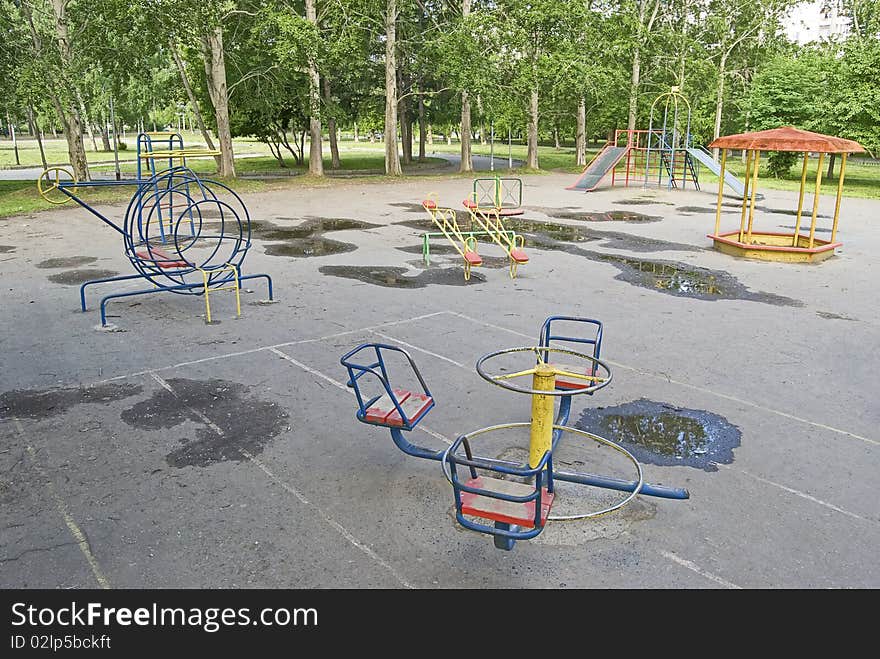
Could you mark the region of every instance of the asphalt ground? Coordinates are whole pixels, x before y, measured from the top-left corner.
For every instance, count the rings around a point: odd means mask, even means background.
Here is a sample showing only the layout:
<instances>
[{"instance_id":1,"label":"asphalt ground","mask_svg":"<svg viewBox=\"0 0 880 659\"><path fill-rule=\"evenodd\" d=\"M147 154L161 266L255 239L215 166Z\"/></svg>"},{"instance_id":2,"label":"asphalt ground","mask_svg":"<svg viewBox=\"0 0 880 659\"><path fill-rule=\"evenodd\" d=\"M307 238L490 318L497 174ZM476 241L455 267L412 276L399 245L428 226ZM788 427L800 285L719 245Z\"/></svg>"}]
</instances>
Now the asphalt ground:
<instances>
[{"instance_id":1,"label":"asphalt ground","mask_svg":"<svg viewBox=\"0 0 880 659\"><path fill-rule=\"evenodd\" d=\"M97 274L132 273L118 233L75 205L0 221L0 269L4 306L0 324L0 582L3 588L751 588L877 588L880 499L876 495L880 317L876 295L880 241L876 201L844 199L836 257L816 265L739 260L712 250L715 192L608 187L588 194L565 190L572 176L523 176L528 261L512 280L499 246L480 244L486 264L465 284L459 257L434 238L429 267L420 258L424 195L435 191L441 204L461 209L469 181L412 179L388 185L355 181L244 197L257 230L242 271L273 276L276 304L267 305L264 281L246 281L238 319L231 292L211 294L213 325L206 325L202 297L161 293L110 301L107 318L115 331L101 330L97 306L102 293L138 289L125 282L89 292L87 313L80 312L77 283ZM529 397L491 386L473 368L480 356L501 348L534 345L543 319L554 314L597 318L605 324L601 358L612 368L613 382L592 396L575 396L570 426L617 411L620 432L643 429L653 443L636 446L637 436L602 435L637 450L646 481L689 490L689 500L671 500L639 495L629 505L597 519L550 523L541 535L506 552L495 549L489 536L464 530L454 521L452 492L437 462L408 457L395 447L385 429L360 423L339 357L362 342L386 342L410 351L437 402L409 439L438 451L460 434L493 424L529 421ZM566 438L559 462L628 480L633 467L594 445ZM553 512L575 514L615 501L613 492L562 484ZM781 231L793 224L794 194L770 191L760 205L755 226ZM522 459L528 434L513 431L484 438L478 454ZM834 199L821 198L818 237L828 236ZM739 211L724 206L722 229L738 227ZM624 423L625 411L639 410L642 426ZM98 208L120 222L124 205ZM322 222L352 219L370 226ZM723 429L725 446L711 444ZM411 376L400 369L393 385Z\"/></svg>"}]
</instances>

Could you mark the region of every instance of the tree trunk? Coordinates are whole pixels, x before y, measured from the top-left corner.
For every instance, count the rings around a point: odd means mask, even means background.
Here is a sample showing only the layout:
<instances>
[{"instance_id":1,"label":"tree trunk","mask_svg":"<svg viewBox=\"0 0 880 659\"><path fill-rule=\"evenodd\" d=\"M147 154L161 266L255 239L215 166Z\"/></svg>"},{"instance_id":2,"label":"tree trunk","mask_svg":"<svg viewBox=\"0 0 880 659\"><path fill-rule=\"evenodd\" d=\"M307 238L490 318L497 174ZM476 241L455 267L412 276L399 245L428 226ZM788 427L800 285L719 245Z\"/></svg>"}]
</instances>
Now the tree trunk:
<instances>
[{"instance_id":1,"label":"tree trunk","mask_svg":"<svg viewBox=\"0 0 880 659\"><path fill-rule=\"evenodd\" d=\"M93 145L93 151L97 152L98 150L97 144L92 127L92 124L88 116L85 104L79 91L77 89L76 94L80 115L84 124L87 133Z\"/></svg>"},{"instance_id":2,"label":"tree trunk","mask_svg":"<svg viewBox=\"0 0 880 659\"><path fill-rule=\"evenodd\" d=\"M214 151L215 147L205 124L204 119L200 111L199 105L191 86L184 63L178 51L176 42L170 38L169 43L170 49L182 83L193 111L197 124L208 149ZM220 156L214 156L217 168L219 172L221 165ZM141 131L143 131L143 122L141 122Z\"/></svg>"},{"instance_id":3,"label":"tree trunk","mask_svg":"<svg viewBox=\"0 0 880 659\"><path fill-rule=\"evenodd\" d=\"M557 126L554 126L554 146L556 151L557 151L561 150L561 146L559 136L559 131Z\"/></svg>"},{"instance_id":4,"label":"tree trunk","mask_svg":"<svg viewBox=\"0 0 880 659\"><path fill-rule=\"evenodd\" d=\"M113 147L111 146L108 125L106 117L102 117L101 133L102 145L104 151L107 152L112 151Z\"/></svg>"},{"instance_id":5,"label":"tree trunk","mask_svg":"<svg viewBox=\"0 0 880 659\"><path fill-rule=\"evenodd\" d=\"M713 140L720 137L723 107L724 89L726 70L727 52L723 53L719 63L718 86L716 97L715 119L714 123ZM719 150L717 147L713 149L713 158L718 161L719 155Z\"/></svg>"},{"instance_id":6,"label":"tree trunk","mask_svg":"<svg viewBox=\"0 0 880 659\"><path fill-rule=\"evenodd\" d=\"M833 176L836 158L836 154L830 152L829 157L828 166L826 176L826 178L830 180Z\"/></svg>"},{"instance_id":7,"label":"tree trunk","mask_svg":"<svg viewBox=\"0 0 880 659\"><path fill-rule=\"evenodd\" d=\"M628 130L634 130L636 126L637 117L639 86L640 88L640 77L641 53L639 45L636 45L633 56L629 96Z\"/></svg>"},{"instance_id":8,"label":"tree trunk","mask_svg":"<svg viewBox=\"0 0 880 659\"><path fill-rule=\"evenodd\" d=\"M45 154L40 127L35 117L32 104L28 103L28 119L29 125L34 127L36 139L38 144L42 165L45 170L48 166Z\"/></svg>"},{"instance_id":9,"label":"tree trunk","mask_svg":"<svg viewBox=\"0 0 880 659\"><path fill-rule=\"evenodd\" d=\"M585 100L582 96L578 102L576 130L576 164L583 167L586 163L586 117Z\"/></svg>"},{"instance_id":10,"label":"tree trunk","mask_svg":"<svg viewBox=\"0 0 880 659\"><path fill-rule=\"evenodd\" d=\"M86 154L83 139L81 118L75 104L71 103L70 112L66 111L58 89L52 84L50 88L50 97L59 119L68 145L68 153L74 176L79 180L90 180ZM64 0L52 0L55 39L63 68L73 62L73 56L65 13L68 2ZM29 22L36 53L42 52L42 42L34 26L29 4L25 10L26 2L20 5ZM68 98L76 97L76 91L68 88L63 90Z\"/></svg>"},{"instance_id":11,"label":"tree trunk","mask_svg":"<svg viewBox=\"0 0 880 659\"><path fill-rule=\"evenodd\" d=\"M538 111L539 94L537 88L533 88L530 95L529 114L528 124L527 167L531 169L539 169L538 148L538 122L539 118Z\"/></svg>"},{"instance_id":12,"label":"tree trunk","mask_svg":"<svg viewBox=\"0 0 880 659\"><path fill-rule=\"evenodd\" d=\"M427 144L433 147L434 141L433 128L431 124L427 124Z\"/></svg>"},{"instance_id":13,"label":"tree trunk","mask_svg":"<svg viewBox=\"0 0 880 659\"><path fill-rule=\"evenodd\" d=\"M357 122L355 120L354 124L353 133L353 139L356 143L360 141L359 139L358 126Z\"/></svg>"},{"instance_id":14,"label":"tree trunk","mask_svg":"<svg viewBox=\"0 0 880 659\"><path fill-rule=\"evenodd\" d=\"M309 93L309 111L310 115L309 124L310 149L309 156L309 174L316 176L324 176L323 165L321 110L321 95L320 78L316 62L310 57L308 63ZM315 0L305 0L306 16L309 22L317 27Z\"/></svg>"},{"instance_id":15,"label":"tree trunk","mask_svg":"<svg viewBox=\"0 0 880 659\"><path fill-rule=\"evenodd\" d=\"M331 168L335 170L340 168L340 161L338 145L336 120L334 116L328 116L327 123L331 155ZM322 80L322 84L325 106L329 110L331 106L332 97L328 79L325 75Z\"/></svg>"},{"instance_id":16,"label":"tree trunk","mask_svg":"<svg viewBox=\"0 0 880 659\"><path fill-rule=\"evenodd\" d=\"M461 147L460 154L461 158L460 167L460 173L469 172L473 170L473 164L470 139L471 131L471 110L469 96L467 90L462 90L461 125ZM466 20L469 16L471 12L471 0L462 0L462 17Z\"/></svg>"},{"instance_id":17,"label":"tree trunk","mask_svg":"<svg viewBox=\"0 0 880 659\"><path fill-rule=\"evenodd\" d=\"M400 98L398 104L398 114L400 129L400 133L402 157L402 164L412 164L412 124L409 114L409 104L407 98ZM398 71L398 93L406 94L406 86L401 71Z\"/></svg>"},{"instance_id":18,"label":"tree trunk","mask_svg":"<svg viewBox=\"0 0 880 659\"><path fill-rule=\"evenodd\" d=\"M460 171L461 173L473 171L473 165L471 145L471 110L468 92L462 90L461 129L461 148L460 152L461 156Z\"/></svg>"},{"instance_id":19,"label":"tree trunk","mask_svg":"<svg viewBox=\"0 0 880 659\"><path fill-rule=\"evenodd\" d=\"M424 100L422 95L420 93L418 103L419 144L418 157L419 162L424 162L426 159L426 148L427 130L425 114Z\"/></svg>"},{"instance_id":20,"label":"tree trunk","mask_svg":"<svg viewBox=\"0 0 880 659\"><path fill-rule=\"evenodd\" d=\"M397 146L397 114L396 37L397 0L386 0L385 28L386 32L385 55L385 87L386 95L384 132L385 148L385 171L388 176L400 176L402 171Z\"/></svg>"},{"instance_id":21,"label":"tree trunk","mask_svg":"<svg viewBox=\"0 0 880 659\"><path fill-rule=\"evenodd\" d=\"M215 26L208 34L205 39L206 49L205 65L209 92L214 106L220 154L219 176L232 178L236 177L228 105L228 90L226 76L222 26Z\"/></svg>"}]
</instances>

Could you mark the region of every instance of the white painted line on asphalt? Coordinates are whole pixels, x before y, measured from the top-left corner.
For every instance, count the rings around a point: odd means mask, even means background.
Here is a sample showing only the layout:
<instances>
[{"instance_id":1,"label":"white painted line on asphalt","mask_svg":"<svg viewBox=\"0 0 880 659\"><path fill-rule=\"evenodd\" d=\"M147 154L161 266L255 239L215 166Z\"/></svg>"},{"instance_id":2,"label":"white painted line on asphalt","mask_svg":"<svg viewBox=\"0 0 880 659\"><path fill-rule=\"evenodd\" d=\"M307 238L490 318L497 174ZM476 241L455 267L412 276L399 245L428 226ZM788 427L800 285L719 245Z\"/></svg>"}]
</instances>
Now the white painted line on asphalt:
<instances>
[{"instance_id":1,"label":"white painted line on asphalt","mask_svg":"<svg viewBox=\"0 0 880 659\"><path fill-rule=\"evenodd\" d=\"M325 380L334 386L354 396L354 393L352 389L348 387L343 383L327 375L300 362L289 355L278 349L273 347L268 350L277 355L283 359L293 364L307 372Z\"/></svg>"},{"instance_id":2,"label":"white painted line on asphalt","mask_svg":"<svg viewBox=\"0 0 880 659\"><path fill-rule=\"evenodd\" d=\"M387 340L396 342L404 346L450 363L463 369L468 370L472 370L470 367L444 356L430 351L415 345L402 341L402 340L374 330L370 332Z\"/></svg>"},{"instance_id":3,"label":"white painted line on asphalt","mask_svg":"<svg viewBox=\"0 0 880 659\"><path fill-rule=\"evenodd\" d=\"M666 558L728 589L742 589L742 587L727 581L722 578L708 572L702 569L691 561L679 557L674 553L663 550L659 553Z\"/></svg>"},{"instance_id":4,"label":"white painted line on asphalt","mask_svg":"<svg viewBox=\"0 0 880 659\"><path fill-rule=\"evenodd\" d=\"M835 511L862 521L873 522L878 521L857 514L839 507L800 491L761 477L744 470L736 468L736 469L724 464L713 462L712 464L725 469L738 472L748 476L766 484L780 488L792 494L823 506Z\"/></svg>"},{"instance_id":5,"label":"white painted line on asphalt","mask_svg":"<svg viewBox=\"0 0 880 659\"><path fill-rule=\"evenodd\" d=\"M283 359L312 374L327 381L338 388L353 396L355 395L353 389L340 382L318 370L312 368L293 358L277 348L268 349ZM452 444L452 440L426 426L424 423L420 423L416 428L444 442L448 445Z\"/></svg>"},{"instance_id":6,"label":"white painted line on asphalt","mask_svg":"<svg viewBox=\"0 0 880 659\"><path fill-rule=\"evenodd\" d=\"M803 418L750 401L702 387L673 379L665 375L660 375L621 363L602 358L602 361L610 365L622 368L650 377L732 401L809 425L857 439L873 445L880 445L879 441L837 428ZM518 336L533 339L534 338L520 332L482 321L460 313L449 310L447 313L478 324Z\"/></svg>"},{"instance_id":7,"label":"white painted line on asphalt","mask_svg":"<svg viewBox=\"0 0 880 659\"><path fill-rule=\"evenodd\" d=\"M320 342L346 335L370 332L374 329L408 323L440 315L445 315L447 311L441 311L412 317L351 330L342 331L324 336L287 342L254 348L242 351L227 353L178 363L116 376L98 381L89 386L97 385L119 380L137 377L163 371L224 359L252 354L263 351L315 342Z\"/></svg>"},{"instance_id":8,"label":"white painted line on asphalt","mask_svg":"<svg viewBox=\"0 0 880 659\"><path fill-rule=\"evenodd\" d=\"M344 527L336 521L319 506L310 502L301 492L272 472L263 462L259 460L247 450L236 447L237 451L246 459L266 474L274 482L304 505L315 510L324 521L338 532L351 544L385 569L405 588L414 588L394 568L375 553L372 549L360 542ZM186 407L199 418L220 437L225 437L225 432L208 417L200 411L190 406ZM176 393L168 382L155 373L149 374L157 383L177 398ZM329 380L333 382L331 378L321 376Z\"/></svg>"},{"instance_id":9,"label":"white painted line on asphalt","mask_svg":"<svg viewBox=\"0 0 880 659\"><path fill-rule=\"evenodd\" d=\"M109 589L111 584L103 572L97 560L85 535L70 513L64 501L57 492L53 483L39 463L34 448L27 441L27 436L23 426L18 418L12 417L19 434L24 441L26 450L32 465L44 482L57 510L62 517L70 533L76 541L79 548L88 563L95 578L100 587L104 589Z\"/></svg>"}]
</instances>

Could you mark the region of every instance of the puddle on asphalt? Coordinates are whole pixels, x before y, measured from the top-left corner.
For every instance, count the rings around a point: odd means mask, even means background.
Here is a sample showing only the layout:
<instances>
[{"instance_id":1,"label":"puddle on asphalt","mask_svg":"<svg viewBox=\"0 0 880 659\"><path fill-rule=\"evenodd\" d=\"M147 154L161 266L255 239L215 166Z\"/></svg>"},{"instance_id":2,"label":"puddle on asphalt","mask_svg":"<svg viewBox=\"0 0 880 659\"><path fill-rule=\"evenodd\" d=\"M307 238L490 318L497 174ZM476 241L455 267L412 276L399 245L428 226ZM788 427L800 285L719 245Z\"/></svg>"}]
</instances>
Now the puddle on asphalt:
<instances>
[{"instance_id":1,"label":"puddle on asphalt","mask_svg":"<svg viewBox=\"0 0 880 659\"><path fill-rule=\"evenodd\" d=\"M850 317L843 315L836 314L831 312L817 311L816 314L820 317L824 319L841 320L847 321L858 322L858 319Z\"/></svg>"},{"instance_id":2,"label":"puddle on asphalt","mask_svg":"<svg viewBox=\"0 0 880 659\"><path fill-rule=\"evenodd\" d=\"M462 267L438 268L429 268L416 275L406 275L412 270L402 267L374 266L352 266L338 265L319 267L320 274L357 280L366 283L386 287L412 289L423 288L431 284L442 285L462 286L482 283L486 281L485 277L476 272L472 271L470 280L465 281Z\"/></svg>"},{"instance_id":3,"label":"puddle on asphalt","mask_svg":"<svg viewBox=\"0 0 880 659\"><path fill-rule=\"evenodd\" d=\"M391 206L404 209L410 212L419 213L425 212L425 208L423 207L421 203L413 202L394 202L387 204Z\"/></svg>"},{"instance_id":4,"label":"puddle on asphalt","mask_svg":"<svg viewBox=\"0 0 880 659\"><path fill-rule=\"evenodd\" d=\"M589 242L600 239L601 234L580 226L574 225L515 219L517 220L506 220L504 224L506 229L525 234L536 234L557 241L571 243Z\"/></svg>"},{"instance_id":5,"label":"puddle on asphalt","mask_svg":"<svg viewBox=\"0 0 880 659\"><path fill-rule=\"evenodd\" d=\"M0 245L0 253L6 253L14 251L14 250L18 248L16 246L4 245Z\"/></svg>"},{"instance_id":6,"label":"puddle on asphalt","mask_svg":"<svg viewBox=\"0 0 880 659\"><path fill-rule=\"evenodd\" d=\"M620 274L615 278L629 283L675 296L695 298L705 300L733 299L759 302L781 306L804 306L801 301L769 293L751 291L739 282L736 278L725 272L690 266L681 263L645 260L605 254L589 254L588 258L610 263L620 269Z\"/></svg>"},{"instance_id":7,"label":"puddle on asphalt","mask_svg":"<svg viewBox=\"0 0 880 659\"><path fill-rule=\"evenodd\" d=\"M777 209L762 207L756 207L756 210L761 211L765 213L780 214L793 216L797 217L797 211L789 209ZM812 213L805 207L802 211L802 218L806 218L808 226ZM816 218L832 219L831 216L819 213Z\"/></svg>"},{"instance_id":8,"label":"puddle on asphalt","mask_svg":"<svg viewBox=\"0 0 880 659\"><path fill-rule=\"evenodd\" d=\"M250 395L249 388L242 384L215 379L200 381L179 378L166 380L172 391L160 388L151 397L122 412L121 419L132 427L144 430L165 430L189 421L199 426L195 431L196 439L180 438L181 446L166 455L166 462L173 467L180 468L189 466L204 467L223 461L243 461L247 459L246 454L255 455L261 453L269 441L290 428L288 413L273 402L258 399ZM240 410L247 410L247 414L242 414Z\"/></svg>"},{"instance_id":9,"label":"puddle on asphalt","mask_svg":"<svg viewBox=\"0 0 880 659\"><path fill-rule=\"evenodd\" d=\"M357 249L356 245L332 240L320 237L291 240L283 243L274 243L266 245L264 249L265 254L275 256L299 257L322 256L350 252Z\"/></svg>"},{"instance_id":10,"label":"puddle on asphalt","mask_svg":"<svg viewBox=\"0 0 880 659\"><path fill-rule=\"evenodd\" d=\"M48 277L49 280L55 283L70 285L80 285L91 280L113 277L120 273L116 271L97 269L81 269L79 270L71 270L62 272Z\"/></svg>"},{"instance_id":11,"label":"puddle on asphalt","mask_svg":"<svg viewBox=\"0 0 880 659\"><path fill-rule=\"evenodd\" d=\"M610 222L614 221L632 223L641 223L656 222L662 220L663 216L649 215L628 211L584 212L585 211L573 212L560 212L554 209L547 209L546 215L559 219L564 219L591 222Z\"/></svg>"},{"instance_id":12,"label":"puddle on asphalt","mask_svg":"<svg viewBox=\"0 0 880 659\"><path fill-rule=\"evenodd\" d=\"M654 204L661 205L674 205L672 202L662 201L652 199L638 198L632 198L630 199L625 199L614 202L613 203L621 205L649 205Z\"/></svg>"},{"instance_id":13,"label":"puddle on asphalt","mask_svg":"<svg viewBox=\"0 0 880 659\"><path fill-rule=\"evenodd\" d=\"M37 268L45 269L66 268L74 268L93 263L97 261L97 257L81 256L68 257L47 259L36 264Z\"/></svg>"},{"instance_id":14,"label":"puddle on asphalt","mask_svg":"<svg viewBox=\"0 0 880 659\"><path fill-rule=\"evenodd\" d=\"M676 262L651 260L600 253L584 249L568 241L558 239L554 233L541 231L543 223L534 222L535 236L526 236L526 246L542 249L560 250L596 261L610 263L620 270L617 279L639 286L676 296L707 300L728 299L748 300L783 306L804 306L801 301L769 293L751 291L727 272L695 267ZM701 251L695 247L623 234L608 232L619 243L608 246L635 251L655 251L662 249ZM594 232L584 229L580 235L585 239L596 240L606 236L605 232Z\"/></svg>"},{"instance_id":15,"label":"puddle on asphalt","mask_svg":"<svg viewBox=\"0 0 880 659\"><path fill-rule=\"evenodd\" d=\"M391 223L397 226L404 226L426 232L439 232L437 225L425 215L422 219L405 220ZM456 210L456 221L461 231L480 230L482 228L475 224L472 228L471 221L471 217L468 212Z\"/></svg>"},{"instance_id":16,"label":"puddle on asphalt","mask_svg":"<svg viewBox=\"0 0 880 659\"><path fill-rule=\"evenodd\" d=\"M482 259L482 265L474 267L494 269L508 268L510 264L509 257L487 254L486 252L492 252L501 253L501 248L493 243L481 243L477 249ZM450 265L454 264L463 265L463 259L453 245L440 243L430 245L429 260L433 265L436 257L443 257L443 263ZM415 246L397 247L398 251L423 256L422 245L413 245ZM424 260L407 262L417 268L425 269Z\"/></svg>"},{"instance_id":17,"label":"puddle on asphalt","mask_svg":"<svg viewBox=\"0 0 880 659\"><path fill-rule=\"evenodd\" d=\"M85 403L106 403L123 399L141 393L143 389L140 385L109 383L90 387L35 390L11 390L0 395L0 409L6 418L42 419L62 413L77 405Z\"/></svg>"},{"instance_id":18,"label":"puddle on asphalt","mask_svg":"<svg viewBox=\"0 0 880 659\"><path fill-rule=\"evenodd\" d=\"M810 226L809 225L809 220L805 227L803 223L800 227L800 231L802 235L809 235ZM833 229L827 228L816 227L815 230L816 233L830 233ZM779 224L780 228L784 228L794 230L796 225L780 225Z\"/></svg>"},{"instance_id":19,"label":"puddle on asphalt","mask_svg":"<svg viewBox=\"0 0 880 659\"><path fill-rule=\"evenodd\" d=\"M747 300L783 306L804 306L801 301L769 293L751 291L727 272L695 267L675 262L650 260L602 253L584 249L577 244L605 240L608 248L639 252L652 252L665 250L684 251L702 251L699 247L641 237L619 232L603 232L580 226L509 218L504 226L524 235L526 248L563 251L597 261L610 263L620 270L617 279L639 286L676 296L708 300L728 299ZM395 223L416 228L431 228L432 223L428 220ZM437 254L443 243L431 244L431 252ZM421 245L404 249L417 254L421 253ZM454 251L447 244L445 253L450 254Z\"/></svg>"},{"instance_id":20,"label":"puddle on asphalt","mask_svg":"<svg viewBox=\"0 0 880 659\"><path fill-rule=\"evenodd\" d=\"M734 462L733 449L740 447L741 431L721 416L704 410L689 409L644 399L612 407L589 408L582 412L575 427L618 443L631 452L640 462L665 466L687 466L709 471L718 471L715 463L728 464Z\"/></svg>"},{"instance_id":21,"label":"puddle on asphalt","mask_svg":"<svg viewBox=\"0 0 880 659\"><path fill-rule=\"evenodd\" d=\"M681 213L716 213L716 208L712 207L690 206L678 206L675 210Z\"/></svg>"},{"instance_id":22,"label":"puddle on asphalt","mask_svg":"<svg viewBox=\"0 0 880 659\"><path fill-rule=\"evenodd\" d=\"M251 237L269 242L264 248L267 255L292 257L322 256L350 252L357 249L357 245L329 239L321 235L327 232L376 228L378 225L345 218L305 218L304 222L292 227L284 227L265 221L251 221ZM205 225L212 230L220 230L220 224ZM279 218L283 219L297 219L295 218Z\"/></svg>"},{"instance_id":23,"label":"puddle on asphalt","mask_svg":"<svg viewBox=\"0 0 880 659\"><path fill-rule=\"evenodd\" d=\"M565 225L541 222L531 222L520 220L512 220L505 223L505 227L526 235L526 246L548 249L566 249L558 243L573 243L595 241L604 241L603 246L610 248L641 252L667 251L701 251L696 246L648 238L621 232L601 231L574 225ZM556 240L556 245L543 239Z\"/></svg>"}]
</instances>

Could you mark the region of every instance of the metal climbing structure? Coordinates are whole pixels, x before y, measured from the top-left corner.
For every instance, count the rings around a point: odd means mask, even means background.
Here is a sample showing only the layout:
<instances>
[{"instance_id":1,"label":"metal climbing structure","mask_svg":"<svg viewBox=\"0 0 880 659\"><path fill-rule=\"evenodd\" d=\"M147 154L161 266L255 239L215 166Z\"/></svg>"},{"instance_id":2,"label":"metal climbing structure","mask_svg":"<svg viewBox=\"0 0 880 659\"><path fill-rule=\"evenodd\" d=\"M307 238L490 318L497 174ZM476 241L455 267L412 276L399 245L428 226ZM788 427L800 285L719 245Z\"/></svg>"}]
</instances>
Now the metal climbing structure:
<instances>
[{"instance_id":1,"label":"metal climbing structure","mask_svg":"<svg viewBox=\"0 0 880 659\"><path fill-rule=\"evenodd\" d=\"M69 170L57 167L46 169L38 183L40 194L53 204L74 201L122 235L124 253L136 273L87 281L80 286L81 310L86 311L86 288L101 284L143 280L152 286L141 290L125 290L104 295L100 303L101 328L108 328L106 309L108 303L114 299L164 292L205 297L205 322L212 323L210 295L220 291L232 291L235 296L237 317L241 314L240 290L242 280L265 279L268 287L267 303L273 300L272 280L268 274L242 274L242 265L251 245L250 217L246 205L232 189L220 182L200 177L185 165L186 157L213 154L206 150L183 149L179 134L167 134L168 148L155 151L156 134L138 136L138 178L117 181L103 180L78 182ZM94 208L78 195L79 189L128 185L136 187L121 224ZM170 167L156 171L156 161L169 159ZM147 178L141 178L144 171L151 173Z\"/></svg>"}]
</instances>

